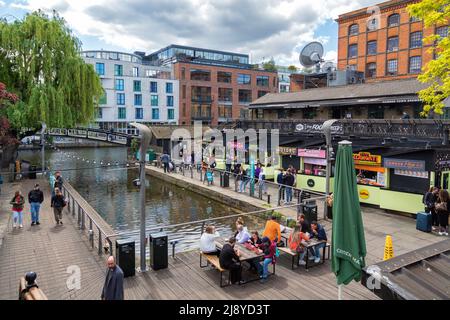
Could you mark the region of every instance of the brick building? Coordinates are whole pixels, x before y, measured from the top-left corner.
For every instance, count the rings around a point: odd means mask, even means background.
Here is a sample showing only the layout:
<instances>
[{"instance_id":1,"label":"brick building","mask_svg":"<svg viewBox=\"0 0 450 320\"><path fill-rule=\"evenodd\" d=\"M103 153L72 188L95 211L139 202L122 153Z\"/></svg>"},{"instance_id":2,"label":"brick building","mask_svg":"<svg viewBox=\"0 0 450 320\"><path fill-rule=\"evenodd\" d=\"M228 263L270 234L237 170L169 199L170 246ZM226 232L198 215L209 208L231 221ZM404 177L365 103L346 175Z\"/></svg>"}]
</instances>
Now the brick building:
<instances>
[{"instance_id":1,"label":"brick building","mask_svg":"<svg viewBox=\"0 0 450 320\"><path fill-rule=\"evenodd\" d=\"M337 21L339 25L338 37L338 69L343 70L347 68L364 72L366 81L414 78L421 72L421 68L433 59L434 53L429 52L429 45L422 44L422 39L430 35L434 32L442 36L448 36L448 25L425 28L422 21L411 18L407 11L407 6L421 1L415 0L392 0L377 5L380 10L379 18L369 10L365 8L340 15Z\"/></svg>"},{"instance_id":2,"label":"brick building","mask_svg":"<svg viewBox=\"0 0 450 320\"><path fill-rule=\"evenodd\" d=\"M241 118L246 118L248 114L248 107L250 103L268 93L278 93L278 77L277 72L268 72L250 64L248 55L219 51L174 45L172 45L146 57L147 60L160 65L173 67L174 75L179 82L180 94L179 124L188 125L197 120L203 121L204 124L215 126L219 124Z\"/></svg>"}]
</instances>

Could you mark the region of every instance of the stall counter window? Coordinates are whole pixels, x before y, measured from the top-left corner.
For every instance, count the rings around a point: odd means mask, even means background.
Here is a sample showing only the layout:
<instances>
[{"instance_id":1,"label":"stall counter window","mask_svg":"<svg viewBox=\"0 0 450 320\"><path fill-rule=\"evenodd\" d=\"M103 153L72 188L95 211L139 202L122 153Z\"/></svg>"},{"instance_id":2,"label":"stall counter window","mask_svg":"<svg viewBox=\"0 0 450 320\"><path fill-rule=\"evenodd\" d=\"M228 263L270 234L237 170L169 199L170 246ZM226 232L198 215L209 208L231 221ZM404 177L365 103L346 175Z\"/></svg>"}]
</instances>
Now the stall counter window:
<instances>
[{"instance_id":1,"label":"stall counter window","mask_svg":"<svg viewBox=\"0 0 450 320\"><path fill-rule=\"evenodd\" d=\"M326 176L326 159L307 158L303 158L304 166L304 173L308 175L325 176Z\"/></svg>"},{"instance_id":2,"label":"stall counter window","mask_svg":"<svg viewBox=\"0 0 450 320\"><path fill-rule=\"evenodd\" d=\"M385 168L381 167L376 167L361 165L355 165L355 169L357 178L357 182L358 184L374 186L379 187L386 187L386 181Z\"/></svg>"}]
</instances>

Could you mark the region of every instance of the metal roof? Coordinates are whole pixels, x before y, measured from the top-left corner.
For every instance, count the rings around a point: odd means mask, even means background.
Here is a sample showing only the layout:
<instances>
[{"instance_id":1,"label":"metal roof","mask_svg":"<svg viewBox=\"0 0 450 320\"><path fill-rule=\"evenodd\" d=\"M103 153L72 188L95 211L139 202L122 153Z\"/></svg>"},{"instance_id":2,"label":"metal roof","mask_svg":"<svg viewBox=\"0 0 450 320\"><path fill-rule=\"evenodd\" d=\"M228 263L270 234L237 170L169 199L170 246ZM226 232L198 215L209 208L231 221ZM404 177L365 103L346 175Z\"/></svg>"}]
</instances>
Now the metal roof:
<instances>
[{"instance_id":1,"label":"metal roof","mask_svg":"<svg viewBox=\"0 0 450 320\"><path fill-rule=\"evenodd\" d=\"M450 238L443 241L399 256L367 267L364 270L362 282L367 288L383 299L410 300L450 300Z\"/></svg>"}]
</instances>

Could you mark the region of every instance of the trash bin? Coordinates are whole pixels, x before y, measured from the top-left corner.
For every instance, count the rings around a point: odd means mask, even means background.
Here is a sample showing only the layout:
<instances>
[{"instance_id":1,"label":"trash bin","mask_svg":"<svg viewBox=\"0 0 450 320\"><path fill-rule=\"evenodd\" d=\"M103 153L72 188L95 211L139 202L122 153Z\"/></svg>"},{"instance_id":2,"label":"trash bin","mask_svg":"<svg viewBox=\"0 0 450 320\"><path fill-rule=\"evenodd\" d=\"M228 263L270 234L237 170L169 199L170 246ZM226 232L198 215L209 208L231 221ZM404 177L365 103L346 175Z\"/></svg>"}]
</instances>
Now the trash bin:
<instances>
[{"instance_id":1,"label":"trash bin","mask_svg":"<svg viewBox=\"0 0 450 320\"><path fill-rule=\"evenodd\" d=\"M307 204L303 206L303 214L305 215L306 221L307 219L310 223L313 221L317 221L317 205L312 203L307 203Z\"/></svg>"},{"instance_id":2,"label":"trash bin","mask_svg":"<svg viewBox=\"0 0 450 320\"><path fill-rule=\"evenodd\" d=\"M36 179L37 175L37 166L35 165L31 165L29 168L29 173L28 175L29 179Z\"/></svg>"},{"instance_id":3,"label":"trash bin","mask_svg":"<svg viewBox=\"0 0 450 320\"><path fill-rule=\"evenodd\" d=\"M116 241L116 261L119 266L122 270L124 274L124 277L135 276L135 241L128 239L121 239Z\"/></svg>"},{"instance_id":4,"label":"trash bin","mask_svg":"<svg viewBox=\"0 0 450 320\"><path fill-rule=\"evenodd\" d=\"M328 206L327 207L327 218L329 219L333 219L332 207Z\"/></svg>"},{"instance_id":5,"label":"trash bin","mask_svg":"<svg viewBox=\"0 0 450 320\"><path fill-rule=\"evenodd\" d=\"M150 261L152 269L155 270L163 269L168 267L168 238L167 233L161 232L159 233L152 234L149 236L150 250Z\"/></svg>"}]
</instances>

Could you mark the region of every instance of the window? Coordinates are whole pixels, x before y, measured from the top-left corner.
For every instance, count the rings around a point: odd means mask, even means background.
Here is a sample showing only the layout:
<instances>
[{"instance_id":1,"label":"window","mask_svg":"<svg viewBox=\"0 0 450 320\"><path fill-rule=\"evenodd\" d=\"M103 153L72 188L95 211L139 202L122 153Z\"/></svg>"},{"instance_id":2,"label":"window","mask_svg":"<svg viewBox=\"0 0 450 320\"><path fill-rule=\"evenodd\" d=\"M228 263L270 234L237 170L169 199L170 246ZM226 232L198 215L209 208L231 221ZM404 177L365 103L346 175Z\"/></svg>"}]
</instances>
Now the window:
<instances>
[{"instance_id":1,"label":"window","mask_svg":"<svg viewBox=\"0 0 450 320\"><path fill-rule=\"evenodd\" d=\"M368 63L366 69L366 74L368 78L372 78L376 77L376 63Z\"/></svg>"},{"instance_id":2,"label":"window","mask_svg":"<svg viewBox=\"0 0 450 320\"><path fill-rule=\"evenodd\" d=\"M359 32L359 28L358 24L352 24L349 28L349 34L350 36L355 35L357 35Z\"/></svg>"},{"instance_id":3,"label":"window","mask_svg":"<svg viewBox=\"0 0 450 320\"><path fill-rule=\"evenodd\" d=\"M153 108L152 111L152 119L155 120L159 119L159 109Z\"/></svg>"},{"instance_id":4,"label":"window","mask_svg":"<svg viewBox=\"0 0 450 320\"><path fill-rule=\"evenodd\" d=\"M117 105L125 105L125 94L123 93L117 93Z\"/></svg>"},{"instance_id":5,"label":"window","mask_svg":"<svg viewBox=\"0 0 450 320\"><path fill-rule=\"evenodd\" d=\"M388 27L392 27L397 26L400 24L400 15L398 14L393 14L388 17Z\"/></svg>"},{"instance_id":6,"label":"window","mask_svg":"<svg viewBox=\"0 0 450 320\"><path fill-rule=\"evenodd\" d=\"M137 80L133 81L133 90L136 92L140 92L141 90L141 81Z\"/></svg>"},{"instance_id":7,"label":"window","mask_svg":"<svg viewBox=\"0 0 450 320\"><path fill-rule=\"evenodd\" d=\"M219 104L218 107L218 117L221 118L232 118L232 106L230 105L225 105Z\"/></svg>"},{"instance_id":8,"label":"window","mask_svg":"<svg viewBox=\"0 0 450 320\"><path fill-rule=\"evenodd\" d=\"M102 114L102 108L98 108L97 111L97 119L102 119L103 115Z\"/></svg>"},{"instance_id":9,"label":"window","mask_svg":"<svg viewBox=\"0 0 450 320\"><path fill-rule=\"evenodd\" d=\"M115 90L122 91L124 90L124 80L122 79L116 79L115 82Z\"/></svg>"},{"instance_id":10,"label":"window","mask_svg":"<svg viewBox=\"0 0 450 320\"><path fill-rule=\"evenodd\" d=\"M414 56L409 58L409 73L419 73L421 72L422 62L422 57L420 56Z\"/></svg>"},{"instance_id":11,"label":"window","mask_svg":"<svg viewBox=\"0 0 450 320\"><path fill-rule=\"evenodd\" d=\"M239 103L250 103L252 100L252 91L250 90L239 90Z\"/></svg>"},{"instance_id":12,"label":"window","mask_svg":"<svg viewBox=\"0 0 450 320\"><path fill-rule=\"evenodd\" d=\"M289 92L289 86L285 85L280 85L280 92L282 93Z\"/></svg>"},{"instance_id":13,"label":"window","mask_svg":"<svg viewBox=\"0 0 450 320\"><path fill-rule=\"evenodd\" d=\"M257 109L257 113L256 115L257 119L263 119L264 117L264 110L262 109Z\"/></svg>"},{"instance_id":14,"label":"window","mask_svg":"<svg viewBox=\"0 0 450 320\"><path fill-rule=\"evenodd\" d=\"M174 120L175 116L174 118L174 109L168 109L168 117L167 115L168 120Z\"/></svg>"},{"instance_id":15,"label":"window","mask_svg":"<svg viewBox=\"0 0 450 320\"><path fill-rule=\"evenodd\" d=\"M150 92L153 93L157 93L158 91L158 83L153 81L150 84Z\"/></svg>"},{"instance_id":16,"label":"window","mask_svg":"<svg viewBox=\"0 0 450 320\"><path fill-rule=\"evenodd\" d=\"M96 73L99 75L105 75L105 67L104 63L96 63L95 69L96 67Z\"/></svg>"},{"instance_id":17,"label":"window","mask_svg":"<svg viewBox=\"0 0 450 320\"><path fill-rule=\"evenodd\" d=\"M348 65L348 70L352 71L356 71L357 67L355 64L350 64L352 65Z\"/></svg>"},{"instance_id":18,"label":"window","mask_svg":"<svg viewBox=\"0 0 450 320\"><path fill-rule=\"evenodd\" d=\"M414 32L410 34L410 48L418 48L422 47L422 32L420 31L416 32Z\"/></svg>"},{"instance_id":19,"label":"window","mask_svg":"<svg viewBox=\"0 0 450 320\"><path fill-rule=\"evenodd\" d=\"M269 77L267 76L257 76L256 79L257 86L259 86L268 87L269 85Z\"/></svg>"},{"instance_id":20,"label":"window","mask_svg":"<svg viewBox=\"0 0 450 320\"><path fill-rule=\"evenodd\" d=\"M243 74L238 74L237 79L237 83L240 84L251 84L251 75Z\"/></svg>"},{"instance_id":21,"label":"window","mask_svg":"<svg viewBox=\"0 0 450 320\"><path fill-rule=\"evenodd\" d=\"M118 110L118 119L126 119L126 108L122 107L119 107Z\"/></svg>"},{"instance_id":22,"label":"window","mask_svg":"<svg viewBox=\"0 0 450 320\"><path fill-rule=\"evenodd\" d=\"M103 105L107 104L107 95L105 91L103 89L103 94L101 96L99 100L99 104Z\"/></svg>"},{"instance_id":23,"label":"window","mask_svg":"<svg viewBox=\"0 0 450 320\"><path fill-rule=\"evenodd\" d=\"M185 80L185 69L186 68L182 67L181 74L181 79L184 80Z\"/></svg>"},{"instance_id":24,"label":"window","mask_svg":"<svg viewBox=\"0 0 450 320\"><path fill-rule=\"evenodd\" d=\"M170 93L169 94L173 93L173 83L169 82L167 82L166 85L166 93Z\"/></svg>"},{"instance_id":25,"label":"window","mask_svg":"<svg viewBox=\"0 0 450 320\"><path fill-rule=\"evenodd\" d=\"M158 106L158 95L151 95L151 106Z\"/></svg>"},{"instance_id":26,"label":"window","mask_svg":"<svg viewBox=\"0 0 450 320\"><path fill-rule=\"evenodd\" d=\"M357 57L357 44L351 44L350 46L349 44L348 51L348 58L353 58Z\"/></svg>"},{"instance_id":27,"label":"window","mask_svg":"<svg viewBox=\"0 0 450 320\"><path fill-rule=\"evenodd\" d=\"M223 83L231 83L232 81L232 74L229 72L224 72L218 71L217 76L217 81Z\"/></svg>"},{"instance_id":28,"label":"window","mask_svg":"<svg viewBox=\"0 0 450 320\"><path fill-rule=\"evenodd\" d=\"M388 42L387 49L388 52L398 51L398 43L399 41L398 36L394 36L396 37L392 37L388 38Z\"/></svg>"},{"instance_id":29,"label":"window","mask_svg":"<svg viewBox=\"0 0 450 320\"><path fill-rule=\"evenodd\" d=\"M443 26L436 28L436 35L438 35L442 38L448 37L449 36L448 31L449 33L449 26Z\"/></svg>"},{"instance_id":30,"label":"window","mask_svg":"<svg viewBox=\"0 0 450 320\"><path fill-rule=\"evenodd\" d=\"M369 55L373 55L377 54L377 41L369 41L367 45L367 54Z\"/></svg>"},{"instance_id":31,"label":"window","mask_svg":"<svg viewBox=\"0 0 450 320\"><path fill-rule=\"evenodd\" d=\"M210 104L212 101L211 91L211 87L207 87L193 86L191 89L191 100L192 102L205 103Z\"/></svg>"},{"instance_id":32,"label":"window","mask_svg":"<svg viewBox=\"0 0 450 320\"><path fill-rule=\"evenodd\" d=\"M191 109L191 117L195 119L210 119L211 117L211 105L209 104L193 103Z\"/></svg>"},{"instance_id":33,"label":"window","mask_svg":"<svg viewBox=\"0 0 450 320\"><path fill-rule=\"evenodd\" d=\"M141 106L142 104L142 95L140 94L135 94L134 97L134 105L137 106Z\"/></svg>"},{"instance_id":34,"label":"window","mask_svg":"<svg viewBox=\"0 0 450 320\"><path fill-rule=\"evenodd\" d=\"M417 17L411 16L410 19L411 24L412 23L421 21L421 19Z\"/></svg>"},{"instance_id":35,"label":"window","mask_svg":"<svg viewBox=\"0 0 450 320\"><path fill-rule=\"evenodd\" d=\"M265 91L258 91L258 98L259 98L267 94L269 92Z\"/></svg>"},{"instance_id":36,"label":"window","mask_svg":"<svg viewBox=\"0 0 450 320\"><path fill-rule=\"evenodd\" d=\"M117 63L114 67L114 75L117 76L123 76L123 65L117 65Z\"/></svg>"},{"instance_id":37,"label":"window","mask_svg":"<svg viewBox=\"0 0 450 320\"><path fill-rule=\"evenodd\" d=\"M183 85L182 88L182 98L185 99L186 99L186 85Z\"/></svg>"},{"instance_id":38,"label":"window","mask_svg":"<svg viewBox=\"0 0 450 320\"><path fill-rule=\"evenodd\" d=\"M384 107L382 106L377 106L369 105L368 112L368 118L371 119L384 119Z\"/></svg>"},{"instance_id":39,"label":"window","mask_svg":"<svg viewBox=\"0 0 450 320\"><path fill-rule=\"evenodd\" d=\"M186 117L186 103L183 103L182 108L182 116L185 117Z\"/></svg>"},{"instance_id":40,"label":"window","mask_svg":"<svg viewBox=\"0 0 450 320\"><path fill-rule=\"evenodd\" d=\"M135 111L135 119L143 119L143 108L136 108Z\"/></svg>"},{"instance_id":41,"label":"window","mask_svg":"<svg viewBox=\"0 0 450 320\"><path fill-rule=\"evenodd\" d=\"M174 105L174 97L172 96L167 96L167 107L173 107Z\"/></svg>"},{"instance_id":42,"label":"window","mask_svg":"<svg viewBox=\"0 0 450 320\"><path fill-rule=\"evenodd\" d=\"M232 102L233 98L233 90L230 88L219 88L218 93L219 91L219 96L218 100L221 102Z\"/></svg>"},{"instance_id":43,"label":"window","mask_svg":"<svg viewBox=\"0 0 450 320\"><path fill-rule=\"evenodd\" d=\"M387 63L387 75L397 75L398 65L398 61L395 59L391 60L388 60Z\"/></svg>"},{"instance_id":44,"label":"window","mask_svg":"<svg viewBox=\"0 0 450 320\"><path fill-rule=\"evenodd\" d=\"M139 77L139 71L138 67L133 67L132 71L133 73L133 77Z\"/></svg>"},{"instance_id":45,"label":"window","mask_svg":"<svg viewBox=\"0 0 450 320\"><path fill-rule=\"evenodd\" d=\"M192 69L190 72L190 76L191 80L198 81L210 81L211 79L211 75L210 71L206 70L196 69Z\"/></svg>"}]
</instances>

